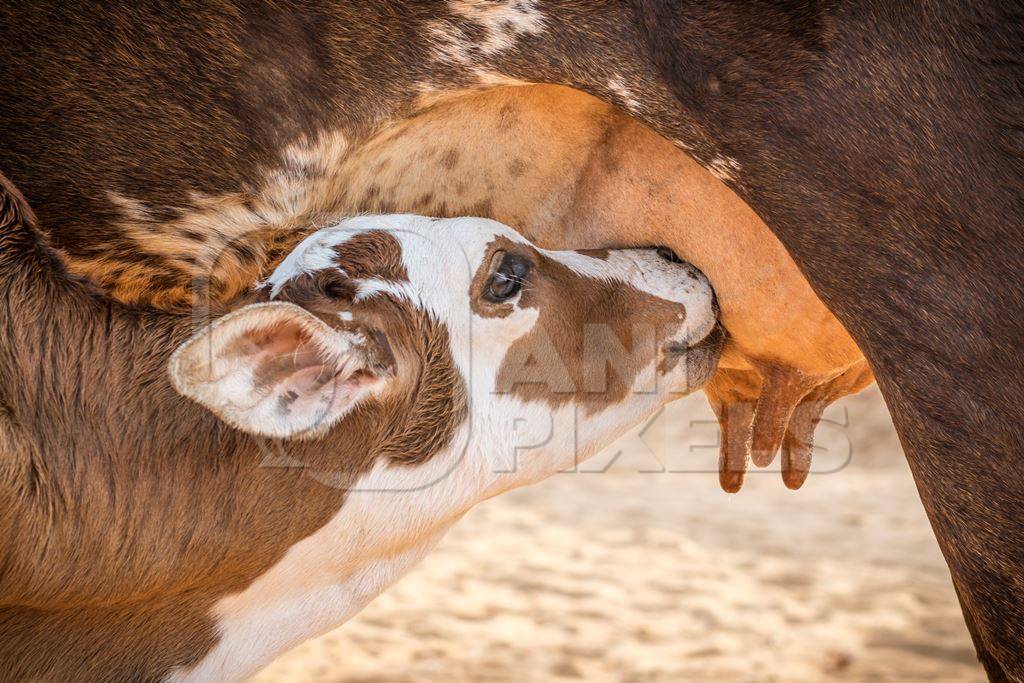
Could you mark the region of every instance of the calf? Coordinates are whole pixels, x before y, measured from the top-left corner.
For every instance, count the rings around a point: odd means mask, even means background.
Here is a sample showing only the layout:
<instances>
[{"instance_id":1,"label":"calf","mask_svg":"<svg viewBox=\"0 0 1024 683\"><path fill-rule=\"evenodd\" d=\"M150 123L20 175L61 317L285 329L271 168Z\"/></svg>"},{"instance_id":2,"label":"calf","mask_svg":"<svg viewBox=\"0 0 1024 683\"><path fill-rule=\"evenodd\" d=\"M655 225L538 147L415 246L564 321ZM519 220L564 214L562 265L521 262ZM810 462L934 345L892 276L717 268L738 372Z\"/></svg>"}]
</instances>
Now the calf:
<instances>
[{"instance_id":1,"label":"calf","mask_svg":"<svg viewBox=\"0 0 1024 683\"><path fill-rule=\"evenodd\" d=\"M722 343L710 285L695 268L652 250L544 251L496 221L392 215L351 219L313 233L285 258L260 289L259 300L200 327L193 335L190 317L128 310L65 274L58 255L43 243L24 204L8 184L0 209L0 330L0 370L8 380L0 390L0 536L0 673L11 680L203 680L244 678L284 650L347 620L422 557L463 513L486 497L544 478L586 457L678 395L701 387L712 376Z\"/></svg>"}]
</instances>

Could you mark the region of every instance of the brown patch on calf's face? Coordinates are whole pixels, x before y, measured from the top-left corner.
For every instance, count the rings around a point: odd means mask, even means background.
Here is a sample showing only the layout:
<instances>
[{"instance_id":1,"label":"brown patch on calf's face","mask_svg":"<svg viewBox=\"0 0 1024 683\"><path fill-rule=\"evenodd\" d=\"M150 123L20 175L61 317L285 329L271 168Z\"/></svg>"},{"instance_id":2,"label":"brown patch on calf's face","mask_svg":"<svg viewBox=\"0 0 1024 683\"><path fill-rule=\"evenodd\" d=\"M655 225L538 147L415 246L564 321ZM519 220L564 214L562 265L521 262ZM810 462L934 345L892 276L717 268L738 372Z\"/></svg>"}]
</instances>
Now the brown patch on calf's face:
<instances>
[{"instance_id":1,"label":"brown patch on calf's face","mask_svg":"<svg viewBox=\"0 0 1024 683\"><path fill-rule=\"evenodd\" d=\"M347 309L337 306L343 302L351 303L356 293L356 285L359 280L376 279L394 282L408 282L409 276L402 259L402 246L394 236L386 231L377 229L356 232L334 247L333 267L323 268L298 274L283 284L276 298L297 303L307 310L316 314L333 326L338 320L338 313Z\"/></svg>"},{"instance_id":2,"label":"brown patch on calf's face","mask_svg":"<svg viewBox=\"0 0 1024 683\"><path fill-rule=\"evenodd\" d=\"M456 430L466 421L469 411L465 383L452 358L448 332L443 324L403 303L391 301L394 324L385 328L401 374L403 364L419 370L411 375L407 387L397 388L381 401L386 409L382 413L397 423L380 445L381 456L404 465L419 465L452 443Z\"/></svg>"},{"instance_id":3,"label":"brown patch on calf's face","mask_svg":"<svg viewBox=\"0 0 1024 683\"><path fill-rule=\"evenodd\" d=\"M535 248L500 238L490 246L489 253L517 251L530 258L534 266L514 307L538 310L539 315L532 329L512 343L497 372L496 390L530 401L542 401L554 407L577 401L591 414L624 400L632 389L654 393L658 376L671 370L670 366L655 367L649 381L636 386L643 372L664 358L666 344L681 327L686 315L685 306L641 291L627 283L584 276ZM510 315L512 303L490 304L481 301L481 293L490 274L483 266L475 278L471 295L475 314L487 317Z\"/></svg>"},{"instance_id":4,"label":"brown patch on calf's face","mask_svg":"<svg viewBox=\"0 0 1024 683\"><path fill-rule=\"evenodd\" d=\"M394 236L382 230L370 230L357 234L336 248L337 255L334 262L351 278L377 278L397 282L408 281L409 277L402 260L402 246Z\"/></svg>"}]
</instances>

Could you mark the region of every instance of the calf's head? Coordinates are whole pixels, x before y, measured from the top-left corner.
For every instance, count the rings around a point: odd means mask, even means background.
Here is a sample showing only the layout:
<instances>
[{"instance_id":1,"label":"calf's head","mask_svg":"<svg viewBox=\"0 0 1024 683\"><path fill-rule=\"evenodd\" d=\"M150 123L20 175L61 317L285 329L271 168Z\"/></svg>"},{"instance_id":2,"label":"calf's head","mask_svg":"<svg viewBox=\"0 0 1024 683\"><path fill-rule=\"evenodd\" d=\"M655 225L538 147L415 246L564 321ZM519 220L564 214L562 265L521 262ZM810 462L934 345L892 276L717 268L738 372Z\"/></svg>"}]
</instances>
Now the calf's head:
<instances>
[{"instance_id":1,"label":"calf's head","mask_svg":"<svg viewBox=\"0 0 1024 683\"><path fill-rule=\"evenodd\" d=\"M548 251L537 248L501 223L477 218L434 220L414 215L356 217L308 236L261 286L267 301L242 308L209 325L179 349L169 364L175 387L235 427L254 434L288 438L317 437L333 427L358 426L356 437L376 454L412 464L447 448L482 456L476 467L491 474L525 473L516 483L545 476L596 450L672 398L704 386L713 373L722 341L711 287L701 273L667 253L653 250Z\"/></svg>"}]
</instances>

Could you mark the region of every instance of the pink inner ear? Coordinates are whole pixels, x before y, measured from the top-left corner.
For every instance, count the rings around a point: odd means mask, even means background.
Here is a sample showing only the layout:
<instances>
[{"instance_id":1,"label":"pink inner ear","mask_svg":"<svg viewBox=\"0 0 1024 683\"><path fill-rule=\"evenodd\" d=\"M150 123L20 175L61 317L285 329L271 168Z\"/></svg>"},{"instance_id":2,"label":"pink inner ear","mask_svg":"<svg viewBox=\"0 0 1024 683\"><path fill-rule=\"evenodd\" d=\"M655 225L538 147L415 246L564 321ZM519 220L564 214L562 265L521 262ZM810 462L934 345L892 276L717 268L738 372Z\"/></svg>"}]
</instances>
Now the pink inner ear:
<instances>
[{"instance_id":1,"label":"pink inner ear","mask_svg":"<svg viewBox=\"0 0 1024 683\"><path fill-rule=\"evenodd\" d=\"M294 352L300 348L312 344L311 334L304 329L301 325L293 321L279 321L245 332L239 341L241 343L245 342L246 351L250 353L266 353L277 354Z\"/></svg>"},{"instance_id":2,"label":"pink inner ear","mask_svg":"<svg viewBox=\"0 0 1024 683\"><path fill-rule=\"evenodd\" d=\"M225 350L224 355L242 360L253 368L254 388L261 393L270 391L291 377L295 377L300 373L306 377L305 384L310 387L322 377L327 376L321 384L331 379L337 373L329 368L330 362L314 342L310 333L297 323L289 321L283 321L245 332Z\"/></svg>"},{"instance_id":3,"label":"pink inner ear","mask_svg":"<svg viewBox=\"0 0 1024 683\"><path fill-rule=\"evenodd\" d=\"M295 413L310 415L322 413L325 417L336 410L352 403L357 390L374 379L374 375L362 370L347 376L331 372L331 367L321 365L304 368L284 380L278 395L277 411L282 414ZM306 429L315 429L320 425L312 424Z\"/></svg>"},{"instance_id":4,"label":"pink inner ear","mask_svg":"<svg viewBox=\"0 0 1024 683\"><path fill-rule=\"evenodd\" d=\"M295 322L285 321L247 332L238 340L235 352L247 357L246 361L252 365L254 387L259 394L277 396L277 410L283 414L303 414L330 413L332 408L351 402L354 391L375 379L374 375L351 357L333 358L319 347L314 339L314 333Z\"/></svg>"}]
</instances>

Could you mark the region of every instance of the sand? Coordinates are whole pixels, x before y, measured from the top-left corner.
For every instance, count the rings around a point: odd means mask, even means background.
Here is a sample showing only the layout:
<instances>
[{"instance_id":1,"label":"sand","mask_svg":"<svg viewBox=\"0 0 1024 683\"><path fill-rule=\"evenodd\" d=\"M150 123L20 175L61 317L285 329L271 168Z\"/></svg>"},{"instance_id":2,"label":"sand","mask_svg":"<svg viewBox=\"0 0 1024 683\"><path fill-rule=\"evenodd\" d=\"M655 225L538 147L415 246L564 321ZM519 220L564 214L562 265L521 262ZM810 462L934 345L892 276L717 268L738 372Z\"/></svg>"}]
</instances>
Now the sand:
<instances>
[{"instance_id":1,"label":"sand","mask_svg":"<svg viewBox=\"0 0 1024 683\"><path fill-rule=\"evenodd\" d=\"M255 679L262 682L411 683L603 681L629 683L681 681L983 681L946 569L933 538L880 395L874 388L831 407L820 430L815 470L799 493L784 489L777 471L754 472L739 495L721 493L714 470L717 430L702 394L675 403L640 436L633 433L580 469L484 503L468 515L420 566L346 625L283 656Z\"/></svg>"}]
</instances>

